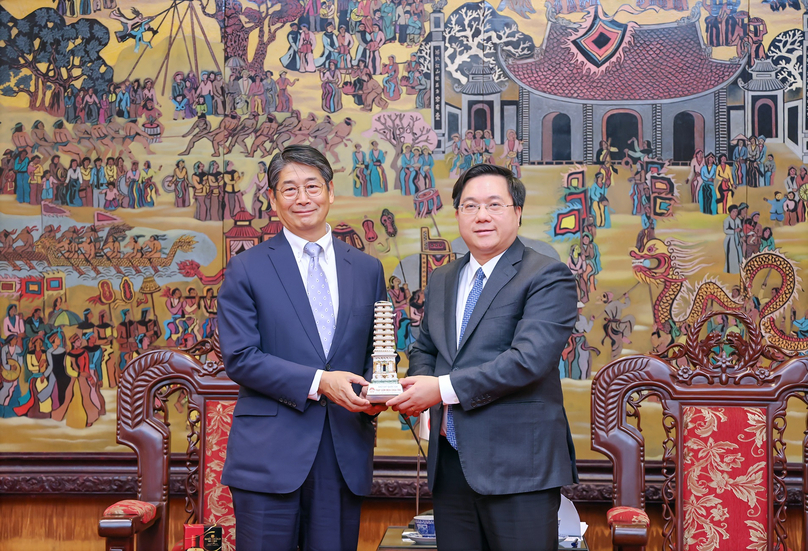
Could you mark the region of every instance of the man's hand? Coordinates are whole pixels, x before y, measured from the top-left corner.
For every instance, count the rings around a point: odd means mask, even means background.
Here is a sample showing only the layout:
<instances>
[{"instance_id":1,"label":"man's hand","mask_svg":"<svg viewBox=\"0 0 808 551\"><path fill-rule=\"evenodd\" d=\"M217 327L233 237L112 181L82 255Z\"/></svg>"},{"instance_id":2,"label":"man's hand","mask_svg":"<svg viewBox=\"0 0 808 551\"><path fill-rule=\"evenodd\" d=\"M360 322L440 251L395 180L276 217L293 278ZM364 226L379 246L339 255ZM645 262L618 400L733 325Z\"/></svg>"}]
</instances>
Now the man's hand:
<instances>
[{"instance_id":1,"label":"man's hand","mask_svg":"<svg viewBox=\"0 0 808 551\"><path fill-rule=\"evenodd\" d=\"M324 395L335 403L353 412L367 411L370 403L366 398L357 396L351 384L358 384L366 387L369 383L362 377L353 373L341 371L324 371L321 376L318 393Z\"/></svg>"},{"instance_id":2,"label":"man's hand","mask_svg":"<svg viewBox=\"0 0 808 551\"><path fill-rule=\"evenodd\" d=\"M405 391L398 396L388 401L386 405L401 413L411 416L417 416L430 407L441 402L440 388L438 378L433 376L415 376L405 378L400 381Z\"/></svg>"},{"instance_id":3,"label":"man's hand","mask_svg":"<svg viewBox=\"0 0 808 551\"><path fill-rule=\"evenodd\" d=\"M377 415L382 412L388 409L387 405L383 403L370 403L365 409L361 410L368 415L373 416ZM364 386L361 391L360 396L361 398L365 398L369 387Z\"/></svg>"}]
</instances>

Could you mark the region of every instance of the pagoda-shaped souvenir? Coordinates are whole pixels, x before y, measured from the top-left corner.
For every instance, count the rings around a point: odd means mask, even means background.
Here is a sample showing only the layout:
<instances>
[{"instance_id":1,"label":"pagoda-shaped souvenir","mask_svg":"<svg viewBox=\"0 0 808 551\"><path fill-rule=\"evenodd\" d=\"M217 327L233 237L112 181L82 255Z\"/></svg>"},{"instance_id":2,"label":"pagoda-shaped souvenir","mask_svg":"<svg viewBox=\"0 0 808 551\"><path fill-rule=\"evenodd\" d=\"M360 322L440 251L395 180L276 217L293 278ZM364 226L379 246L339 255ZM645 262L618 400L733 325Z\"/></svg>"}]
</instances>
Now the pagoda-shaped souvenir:
<instances>
[{"instance_id":1,"label":"pagoda-shaped souvenir","mask_svg":"<svg viewBox=\"0 0 808 551\"><path fill-rule=\"evenodd\" d=\"M372 355L373 361L373 375L367 391L367 399L372 403L383 403L404 391L398 379L396 365L395 334L393 321L394 315L392 303L388 301L375 302L374 309L374 351Z\"/></svg>"}]
</instances>

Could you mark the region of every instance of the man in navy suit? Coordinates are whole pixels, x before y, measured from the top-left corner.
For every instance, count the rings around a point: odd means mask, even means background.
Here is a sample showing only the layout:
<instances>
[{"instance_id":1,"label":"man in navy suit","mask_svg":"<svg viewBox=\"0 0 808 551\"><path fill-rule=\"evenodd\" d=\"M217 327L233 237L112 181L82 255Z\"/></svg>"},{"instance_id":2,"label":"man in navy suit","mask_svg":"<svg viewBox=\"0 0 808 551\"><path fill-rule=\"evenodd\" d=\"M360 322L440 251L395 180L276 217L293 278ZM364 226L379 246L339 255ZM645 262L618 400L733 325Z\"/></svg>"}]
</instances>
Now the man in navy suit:
<instances>
[{"instance_id":1,"label":"man in navy suit","mask_svg":"<svg viewBox=\"0 0 808 551\"><path fill-rule=\"evenodd\" d=\"M373 417L386 407L371 405L358 390L367 385L372 372L372 337L374 302L387 299L381 262L336 239L325 221L334 196L332 167L321 153L309 146L289 146L272 158L267 172L271 203L285 229L281 234L230 259L219 297L219 332L227 375L240 385L222 479L231 488L236 518L236 546L244 551L352 550L357 548L362 496L370 492L374 438Z\"/></svg>"},{"instance_id":2,"label":"man in navy suit","mask_svg":"<svg viewBox=\"0 0 808 551\"><path fill-rule=\"evenodd\" d=\"M526 194L524 184L506 168L482 163L467 170L456 182L452 195L461 237L469 248L467 256L433 272L426 291L425 309L418 338L409 355L409 376L401 382L406 391L386 404L407 415L416 415L431 407L431 418L440 420L440 430L431 430L428 461L429 486L433 494L437 543L440 551L553 551L557 546L560 487L576 482L575 455L564 409L558 363L578 315L575 280L566 265L524 246L517 236Z\"/></svg>"}]
</instances>

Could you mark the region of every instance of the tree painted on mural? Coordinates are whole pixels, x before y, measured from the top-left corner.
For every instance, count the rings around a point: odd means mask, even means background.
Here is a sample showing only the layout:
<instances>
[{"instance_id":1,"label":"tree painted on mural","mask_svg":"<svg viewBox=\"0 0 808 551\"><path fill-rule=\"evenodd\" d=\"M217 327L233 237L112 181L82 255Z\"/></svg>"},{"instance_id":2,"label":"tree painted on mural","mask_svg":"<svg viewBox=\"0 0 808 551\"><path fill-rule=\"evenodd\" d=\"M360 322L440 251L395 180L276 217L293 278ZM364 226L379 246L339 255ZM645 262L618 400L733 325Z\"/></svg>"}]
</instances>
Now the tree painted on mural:
<instances>
[{"instance_id":1,"label":"tree painted on mural","mask_svg":"<svg viewBox=\"0 0 808 551\"><path fill-rule=\"evenodd\" d=\"M93 88L97 91L104 90L113 79L113 71L100 54L109 41L109 32L106 26L94 19L80 19L69 24L56 10L49 8L38 9L21 19L17 19L0 5L0 94L13 98L21 94L28 96L30 110L46 111L56 116L62 116L64 112L63 98L67 89L71 87Z\"/></svg>"},{"instance_id":2,"label":"tree painted on mural","mask_svg":"<svg viewBox=\"0 0 808 551\"><path fill-rule=\"evenodd\" d=\"M803 83L802 71L803 59L803 31L799 29L792 29L780 33L773 39L768 49L768 56L777 69L776 77L786 86L786 90L793 90L802 87Z\"/></svg>"},{"instance_id":3,"label":"tree painted on mural","mask_svg":"<svg viewBox=\"0 0 808 551\"><path fill-rule=\"evenodd\" d=\"M437 135L431 125L426 122L421 114L417 112L382 112L373 116L371 128L363 133L363 136L370 138L377 136L392 146L394 151L394 156L391 163L391 167L396 174L400 169L400 158L402 154L402 149L405 144L412 146L427 146L433 149L437 143ZM399 189L399 184L396 178L396 189Z\"/></svg>"},{"instance_id":4,"label":"tree painted on mural","mask_svg":"<svg viewBox=\"0 0 808 551\"><path fill-rule=\"evenodd\" d=\"M513 19L497 13L488 2L465 3L449 15L446 22L446 72L462 86L468 81L468 72L474 65L485 65L494 70L494 80L499 83L504 82L508 79L497 62L498 49L510 57L521 58L531 56L536 49L532 37L521 32Z\"/></svg>"},{"instance_id":5,"label":"tree painted on mural","mask_svg":"<svg viewBox=\"0 0 808 551\"><path fill-rule=\"evenodd\" d=\"M416 53L416 60L421 69L422 73L425 75L430 74L432 70L431 56L430 45L426 42L422 42L419 46Z\"/></svg>"},{"instance_id":6,"label":"tree painted on mural","mask_svg":"<svg viewBox=\"0 0 808 551\"><path fill-rule=\"evenodd\" d=\"M220 30L220 41L224 45L225 59L237 58L247 64L247 68L253 72L264 72L268 46L276 40L278 32L287 24L298 19L303 14L303 6L296 0L250 0L256 7L242 7L241 2L236 0L200 0L203 13L218 22ZM256 47L250 59L248 49L250 37L255 32Z\"/></svg>"}]
</instances>

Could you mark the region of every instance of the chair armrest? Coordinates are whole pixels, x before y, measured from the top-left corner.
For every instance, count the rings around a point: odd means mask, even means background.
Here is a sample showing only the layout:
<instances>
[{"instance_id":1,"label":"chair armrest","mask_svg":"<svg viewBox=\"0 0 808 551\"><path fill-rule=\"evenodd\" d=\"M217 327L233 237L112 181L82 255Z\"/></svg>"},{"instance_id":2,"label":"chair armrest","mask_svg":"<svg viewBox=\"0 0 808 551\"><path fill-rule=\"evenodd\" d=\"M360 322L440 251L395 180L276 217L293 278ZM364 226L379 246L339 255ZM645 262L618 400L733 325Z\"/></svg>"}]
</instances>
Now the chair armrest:
<instances>
[{"instance_id":1,"label":"chair armrest","mask_svg":"<svg viewBox=\"0 0 808 551\"><path fill-rule=\"evenodd\" d=\"M612 545L626 551L633 549L640 549L647 545L648 541L648 527L641 524L624 524L616 523L611 526Z\"/></svg>"},{"instance_id":2,"label":"chair armrest","mask_svg":"<svg viewBox=\"0 0 808 551\"><path fill-rule=\"evenodd\" d=\"M155 504L136 500L122 500L107 508L104 512L98 528L99 536L106 538L127 538L141 532L153 524L161 515L161 511Z\"/></svg>"},{"instance_id":3,"label":"chair armrest","mask_svg":"<svg viewBox=\"0 0 808 551\"><path fill-rule=\"evenodd\" d=\"M630 507L619 506L611 508L607 513L607 521L611 529L612 541L613 545L627 548L640 548L646 545L648 540L648 529L650 524L650 520L646 512L641 509Z\"/></svg>"}]
</instances>

